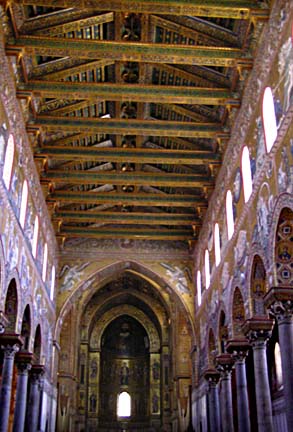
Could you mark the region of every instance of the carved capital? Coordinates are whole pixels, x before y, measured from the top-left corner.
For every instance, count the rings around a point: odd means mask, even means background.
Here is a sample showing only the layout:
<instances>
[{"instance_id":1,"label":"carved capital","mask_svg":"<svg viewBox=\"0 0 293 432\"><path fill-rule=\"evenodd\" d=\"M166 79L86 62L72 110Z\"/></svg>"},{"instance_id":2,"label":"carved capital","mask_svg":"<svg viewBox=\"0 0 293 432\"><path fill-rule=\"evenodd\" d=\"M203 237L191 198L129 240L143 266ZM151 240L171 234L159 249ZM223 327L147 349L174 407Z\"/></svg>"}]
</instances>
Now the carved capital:
<instances>
[{"instance_id":1,"label":"carved capital","mask_svg":"<svg viewBox=\"0 0 293 432\"><path fill-rule=\"evenodd\" d=\"M226 349L228 353L230 353L235 363L241 363L245 362L245 359L248 353L249 347L250 349L250 344L246 338L240 338L238 339L228 340L226 345Z\"/></svg>"},{"instance_id":2,"label":"carved capital","mask_svg":"<svg viewBox=\"0 0 293 432\"><path fill-rule=\"evenodd\" d=\"M32 367L31 362L32 364L33 354L28 352L22 351L21 351L16 354L15 360L19 374L27 374L31 368Z\"/></svg>"},{"instance_id":3,"label":"carved capital","mask_svg":"<svg viewBox=\"0 0 293 432\"><path fill-rule=\"evenodd\" d=\"M204 373L204 377L207 381L209 385L209 388L214 387L218 384L220 378L220 374L216 369L212 369L212 368L210 369L206 369Z\"/></svg>"},{"instance_id":4,"label":"carved capital","mask_svg":"<svg viewBox=\"0 0 293 432\"><path fill-rule=\"evenodd\" d=\"M292 287L279 286L277 287L272 287L264 297L264 302L269 311L277 320L278 324L282 324L284 322L292 322L293 318L293 291Z\"/></svg>"},{"instance_id":5,"label":"carved capital","mask_svg":"<svg viewBox=\"0 0 293 432\"><path fill-rule=\"evenodd\" d=\"M225 353L227 354L222 354L216 357L216 368L219 373L220 373L222 379L223 378L227 378L230 374L232 370L234 363L233 359L231 354L229 354Z\"/></svg>"},{"instance_id":6,"label":"carved capital","mask_svg":"<svg viewBox=\"0 0 293 432\"><path fill-rule=\"evenodd\" d=\"M265 348L267 340L271 337L273 326L275 321L266 317L253 317L253 318L246 320L242 327L244 333L253 347L261 347Z\"/></svg>"},{"instance_id":7,"label":"carved capital","mask_svg":"<svg viewBox=\"0 0 293 432\"><path fill-rule=\"evenodd\" d=\"M19 350L20 349L19 345L15 344L13 345L1 345L1 348L4 352L4 358L7 359L13 359L15 355Z\"/></svg>"},{"instance_id":8,"label":"carved capital","mask_svg":"<svg viewBox=\"0 0 293 432\"><path fill-rule=\"evenodd\" d=\"M10 334L4 333L0 335L0 346L1 348L4 352L4 358L7 359L14 359L15 354L18 352L23 344L23 340L19 334Z\"/></svg>"},{"instance_id":9,"label":"carved capital","mask_svg":"<svg viewBox=\"0 0 293 432\"><path fill-rule=\"evenodd\" d=\"M32 367L30 371L30 377L33 384L42 384L42 379L45 372L45 368L44 365L32 365Z\"/></svg>"}]
</instances>

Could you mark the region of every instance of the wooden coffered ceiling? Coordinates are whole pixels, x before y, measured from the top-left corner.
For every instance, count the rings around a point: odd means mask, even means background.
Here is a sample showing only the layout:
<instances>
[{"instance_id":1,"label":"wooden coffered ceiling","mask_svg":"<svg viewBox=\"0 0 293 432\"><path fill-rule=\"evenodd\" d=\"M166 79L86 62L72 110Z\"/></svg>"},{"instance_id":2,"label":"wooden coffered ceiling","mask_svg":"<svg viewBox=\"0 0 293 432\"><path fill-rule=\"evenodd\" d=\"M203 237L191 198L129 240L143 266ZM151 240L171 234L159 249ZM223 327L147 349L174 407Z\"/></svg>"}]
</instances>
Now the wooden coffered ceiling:
<instances>
[{"instance_id":1,"label":"wooden coffered ceiling","mask_svg":"<svg viewBox=\"0 0 293 432\"><path fill-rule=\"evenodd\" d=\"M260 28L270 14L265 2L250 0L168 0L112 0L106 2L95 0L18 0L6 3L9 20L6 43L6 54L18 59L17 94L21 101L41 181L57 236L64 242L71 238L171 240L193 242L197 237L208 202L237 111L241 104L242 91L251 68Z\"/></svg>"}]
</instances>

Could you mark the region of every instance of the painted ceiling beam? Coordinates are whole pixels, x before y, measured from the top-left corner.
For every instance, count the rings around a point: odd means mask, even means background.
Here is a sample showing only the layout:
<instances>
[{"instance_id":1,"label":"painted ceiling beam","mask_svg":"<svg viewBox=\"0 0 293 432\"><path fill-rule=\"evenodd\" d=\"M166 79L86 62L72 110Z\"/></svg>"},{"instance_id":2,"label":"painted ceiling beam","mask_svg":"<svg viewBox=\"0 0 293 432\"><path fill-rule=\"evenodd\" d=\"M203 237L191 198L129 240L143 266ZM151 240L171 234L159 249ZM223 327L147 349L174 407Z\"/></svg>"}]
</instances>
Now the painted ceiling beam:
<instances>
[{"instance_id":1,"label":"painted ceiling beam","mask_svg":"<svg viewBox=\"0 0 293 432\"><path fill-rule=\"evenodd\" d=\"M119 135L165 136L170 137L207 138L216 138L217 135L225 133L220 125L216 123L205 123L183 122L156 120L148 120L118 119L77 117L45 116L38 115L35 119L27 122L27 130L30 132L38 131L40 127L48 131L77 132L83 132L100 134L101 133Z\"/></svg>"},{"instance_id":2,"label":"painted ceiling beam","mask_svg":"<svg viewBox=\"0 0 293 432\"><path fill-rule=\"evenodd\" d=\"M21 53L23 54L47 56L60 57L75 57L87 59L110 59L114 61L124 61L160 63L214 66L232 67L241 66L252 66L252 60L250 55L237 48L217 47L206 47L187 45L123 42L81 39L75 38L47 37L27 35L22 35L17 38L11 38L6 46L7 53L12 55Z\"/></svg>"},{"instance_id":3,"label":"painted ceiling beam","mask_svg":"<svg viewBox=\"0 0 293 432\"><path fill-rule=\"evenodd\" d=\"M55 158L53 159L66 160L88 161L109 162L122 162L159 164L163 163L175 165L187 164L190 165L199 165L207 163L220 163L221 158L219 154L208 152L195 152L191 150L177 150L161 149L139 148L130 148L114 147L110 148L93 146L89 147L72 147L66 146L62 147L46 146L35 150L35 156L47 156Z\"/></svg>"},{"instance_id":4,"label":"painted ceiling beam","mask_svg":"<svg viewBox=\"0 0 293 432\"><path fill-rule=\"evenodd\" d=\"M32 76L39 80L40 76L43 80L59 80L85 72L98 69L102 69L115 63L111 59L111 61L105 59L101 60L86 62L81 64L70 66L68 64L68 59L60 59L55 63L56 69L53 73L49 70L53 64L48 63L40 65L34 67L32 71Z\"/></svg>"},{"instance_id":5,"label":"painted ceiling beam","mask_svg":"<svg viewBox=\"0 0 293 432\"><path fill-rule=\"evenodd\" d=\"M121 205L161 207L206 207L207 203L205 199L202 197L191 195L176 194L168 195L157 193L159 194L152 194L140 193L136 194L130 193L103 193L91 191L84 192L66 191L55 191L47 196L46 200L50 203L66 204L70 203L83 204L111 204L119 206Z\"/></svg>"},{"instance_id":6,"label":"painted ceiling beam","mask_svg":"<svg viewBox=\"0 0 293 432\"><path fill-rule=\"evenodd\" d=\"M46 172L41 173L41 182L65 183L76 184L88 184L101 185L105 184L120 185L140 185L161 186L199 188L213 184L213 179L207 176L196 174L153 173L154 172L108 172L98 171L100 172L77 170L70 171L60 170L51 170Z\"/></svg>"},{"instance_id":7,"label":"painted ceiling beam","mask_svg":"<svg viewBox=\"0 0 293 432\"><path fill-rule=\"evenodd\" d=\"M202 88L194 87L174 86L122 84L110 83L97 83L45 81L31 81L27 83L18 83L17 96L24 97L30 96L32 93L37 96L53 98L72 99L85 99L96 100L121 101L143 102L189 104L226 105L240 105L239 95L231 92L225 89L215 88Z\"/></svg>"},{"instance_id":8,"label":"painted ceiling beam","mask_svg":"<svg viewBox=\"0 0 293 432\"><path fill-rule=\"evenodd\" d=\"M51 36L63 34L70 32L97 25L105 24L114 21L114 12L108 12L108 13L80 19L44 28L34 31L34 35L40 35L44 36L46 35Z\"/></svg>"},{"instance_id":9,"label":"painted ceiling beam","mask_svg":"<svg viewBox=\"0 0 293 432\"><path fill-rule=\"evenodd\" d=\"M185 225L189 226L192 224L199 223L199 219L193 214L180 214L158 213L136 212L131 213L125 212L96 212L91 210L85 211L63 211L61 210L53 214L53 220L58 220L81 223L106 223L126 225L128 224L147 225L178 225L176 226Z\"/></svg>"},{"instance_id":10,"label":"painted ceiling beam","mask_svg":"<svg viewBox=\"0 0 293 432\"><path fill-rule=\"evenodd\" d=\"M197 16L210 17L218 17L238 19L248 19L254 16L268 17L269 12L268 8L264 8L258 1L250 0L167 0L140 0L139 2L135 0L109 0L106 2L102 1L98 2L95 0L79 0L76 4L70 0L19 0L16 2L26 5L37 5L49 7L68 8L76 6L80 8L91 9L98 11L130 12L152 14L164 14Z\"/></svg>"},{"instance_id":11,"label":"painted ceiling beam","mask_svg":"<svg viewBox=\"0 0 293 432\"><path fill-rule=\"evenodd\" d=\"M60 231L56 233L57 237L85 238L108 239L122 239L126 238L131 239L141 239L164 240L195 240L192 231L187 229L165 229L161 228L156 231L153 227L149 229L145 228L126 228L108 227L110 228L103 227L101 228L61 226Z\"/></svg>"}]
</instances>

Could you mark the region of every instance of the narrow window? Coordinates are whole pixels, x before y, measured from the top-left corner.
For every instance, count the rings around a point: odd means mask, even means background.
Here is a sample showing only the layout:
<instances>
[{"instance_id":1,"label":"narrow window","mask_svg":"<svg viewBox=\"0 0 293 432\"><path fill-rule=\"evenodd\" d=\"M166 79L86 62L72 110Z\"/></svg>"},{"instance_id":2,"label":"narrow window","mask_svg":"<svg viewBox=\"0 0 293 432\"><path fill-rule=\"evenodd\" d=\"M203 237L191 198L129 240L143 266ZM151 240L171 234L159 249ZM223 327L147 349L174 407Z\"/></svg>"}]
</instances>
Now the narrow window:
<instances>
[{"instance_id":1,"label":"narrow window","mask_svg":"<svg viewBox=\"0 0 293 432\"><path fill-rule=\"evenodd\" d=\"M130 417L131 413L131 399L130 395L126 392L123 392L118 395L117 408L117 416L120 417Z\"/></svg>"},{"instance_id":2,"label":"narrow window","mask_svg":"<svg viewBox=\"0 0 293 432\"><path fill-rule=\"evenodd\" d=\"M226 213L227 225L228 235L228 239L229 241L232 237L234 232L234 222L233 209L232 194L230 190L227 191L226 200Z\"/></svg>"},{"instance_id":3,"label":"narrow window","mask_svg":"<svg viewBox=\"0 0 293 432\"><path fill-rule=\"evenodd\" d=\"M19 221L22 228L24 228L26 214L28 197L28 187L26 179L23 184L21 201L20 214Z\"/></svg>"},{"instance_id":4,"label":"narrow window","mask_svg":"<svg viewBox=\"0 0 293 432\"><path fill-rule=\"evenodd\" d=\"M50 294L50 298L52 301L54 297L55 281L55 267L53 264L52 268L51 277L51 283Z\"/></svg>"},{"instance_id":5,"label":"narrow window","mask_svg":"<svg viewBox=\"0 0 293 432\"><path fill-rule=\"evenodd\" d=\"M242 177L243 181L244 199L245 203L248 201L251 195L252 191L252 183L251 164L250 157L248 148L246 145L243 149L242 156Z\"/></svg>"},{"instance_id":6,"label":"narrow window","mask_svg":"<svg viewBox=\"0 0 293 432\"><path fill-rule=\"evenodd\" d=\"M206 248L205 255L205 275L206 285L206 289L208 289L210 285L210 270L209 253L207 249Z\"/></svg>"},{"instance_id":7,"label":"narrow window","mask_svg":"<svg viewBox=\"0 0 293 432\"><path fill-rule=\"evenodd\" d=\"M9 190L11 181L12 172L14 156L15 148L14 140L13 135L10 135L8 141L5 156L3 172L3 180L7 190Z\"/></svg>"},{"instance_id":8,"label":"narrow window","mask_svg":"<svg viewBox=\"0 0 293 432\"><path fill-rule=\"evenodd\" d=\"M202 287L201 286L201 274L199 270L197 272L197 296L198 306L202 305L201 304L202 299L201 292Z\"/></svg>"},{"instance_id":9,"label":"narrow window","mask_svg":"<svg viewBox=\"0 0 293 432\"><path fill-rule=\"evenodd\" d=\"M35 218L34 228L32 244L32 254L34 258L36 258L37 246L38 242L39 224L39 219L37 215Z\"/></svg>"},{"instance_id":10,"label":"narrow window","mask_svg":"<svg viewBox=\"0 0 293 432\"><path fill-rule=\"evenodd\" d=\"M218 223L216 223L214 229L214 241L215 259L215 263L217 267L220 263L221 259L220 242L220 236L219 227Z\"/></svg>"},{"instance_id":11,"label":"narrow window","mask_svg":"<svg viewBox=\"0 0 293 432\"><path fill-rule=\"evenodd\" d=\"M263 98L262 110L264 130L266 147L268 154L271 150L277 137L277 123L276 119L274 101L272 91L270 87L266 87Z\"/></svg>"},{"instance_id":12,"label":"narrow window","mask_svg":"<svg viewBox=\"0 0 293 432\"><path fill-rule=\"evenodd\" d=\"M45 243L44 250L43 261L42 274L42 278L44 282L46 281L47 267L48 252L48 248L47 243Z\"/></svg>"},{"instance_id":13,"label":"narrow window","mask_svg":"<svg viewBox=\"0 0 293 432\"><path fill-rule=\"evenodd\" d=\"M280 389L283 385L283 375L282 370L281 355L279 343L278 342L275 344L274 355L275 361L276 379L277 388Z\"/></svg>"}]
</instances>

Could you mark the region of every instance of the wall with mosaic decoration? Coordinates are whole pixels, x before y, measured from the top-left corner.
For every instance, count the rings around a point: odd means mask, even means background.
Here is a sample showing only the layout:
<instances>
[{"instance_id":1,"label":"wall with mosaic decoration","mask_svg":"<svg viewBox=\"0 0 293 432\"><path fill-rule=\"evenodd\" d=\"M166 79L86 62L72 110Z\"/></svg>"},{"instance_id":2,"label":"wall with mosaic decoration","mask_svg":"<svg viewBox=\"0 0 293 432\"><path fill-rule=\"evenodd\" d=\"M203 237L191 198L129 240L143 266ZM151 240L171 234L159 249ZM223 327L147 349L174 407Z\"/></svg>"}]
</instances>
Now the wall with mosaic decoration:
<instances>
[{"instance_id":1,"label":"wall with mosaic decoration","mask_svg":"<svg viewBox=\"0 0 293 432\"><path fill-rule=\"evenodd\" d=\"M0 91L0 202L1 206L0 217L0 310L5 311L6 296L9 284L13 279L16 286L17 298L15 306L16 324L13 330L21 334L24 310L29 306L31 319L28 349L33 353L37 326L41 329L41 339L42 343L38 361L45 365L46 370L44 382L43 407L44 419L52 419L51 410L55 397L55 392L51 384L53 357L53 340L55 320L54 292L52 288L55 283L53 267L57 268L56 251L56 244L54 234L44 201L26 131L21 109L15 93L15 83L13 79L13 65L11 60L5 56L3 32L0 28L0 68L1 72ZM10 187L6 187L3 177L5 154L9 138L14 140L15 148ZM25 179L28 183L28 199L24 227L19 223L22 189ZM32 244L35 219L37 214L40 222L39 227L38 246L35 259L32 252ZM48 261L45 281L42 277L44 248L46 242L48 249Z\"/></svg>"},{"instance_id":2,"label":"wall with mosaic decoration","mask_svg":"<svg viewBox=\"0 0 293 432\"><path fill-rule=\"evenodd\" d=\"M196 414L195 426L199 427L200 420L205 431L207 417L205 395L207 388L203 376L211 350L209 348L209 333L212 329L215 339L215 355L221 353L221 340L220 313L225 315L226 339L234 337L244 320L258 314L265 313L261 298L270 287L279 285L292 286L293 256L292 252L293 208L293 48L292 32L293 12L289 1L281 1L274 4L269 24L265 26L261 44L246 88L242 106L238 114L224 158L224 162L218 176L215 190L210 200L211 204L207 212L197 248L194 252L194 271L201 271L201 281L202 301L200 306L195 295L197 347L197 389L193 396L193 409ZM262 102L264 91L267 86L271 87L274 100L277 125L277 138L271 151L267 154L262 113ZM248 146L253 185L252 194L246 204L244 198L241 165L242 148ZM233 211L235 225L233 237L228 241L226 221L226 193L230 189L232 193ZM214 226L217 221L220 229L221 259L219 266L215 265L214 234ZM211 283L208 288L205 282L205 249L209 251Z\"/></svg>"}]
</instances>

